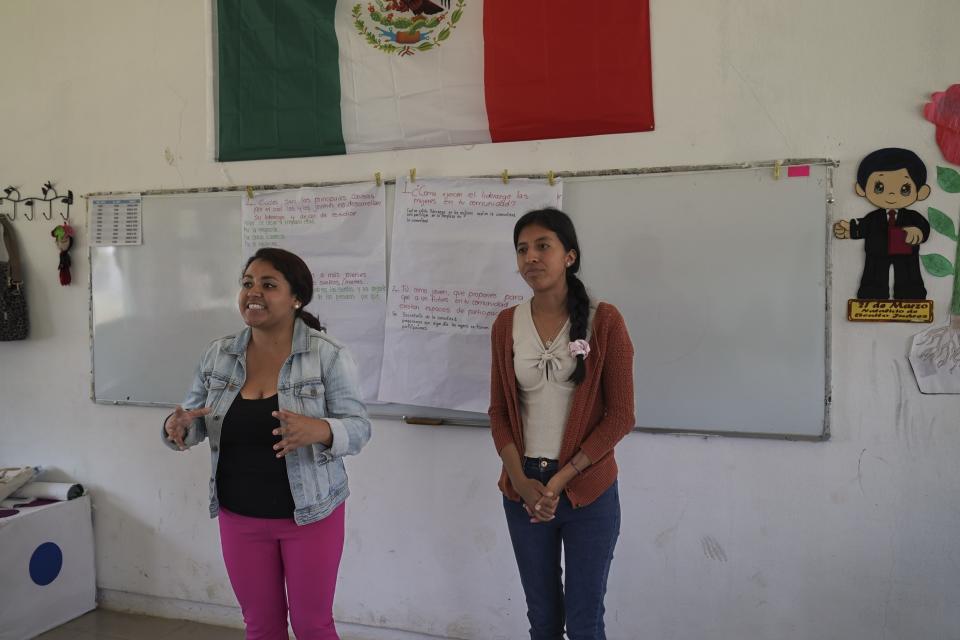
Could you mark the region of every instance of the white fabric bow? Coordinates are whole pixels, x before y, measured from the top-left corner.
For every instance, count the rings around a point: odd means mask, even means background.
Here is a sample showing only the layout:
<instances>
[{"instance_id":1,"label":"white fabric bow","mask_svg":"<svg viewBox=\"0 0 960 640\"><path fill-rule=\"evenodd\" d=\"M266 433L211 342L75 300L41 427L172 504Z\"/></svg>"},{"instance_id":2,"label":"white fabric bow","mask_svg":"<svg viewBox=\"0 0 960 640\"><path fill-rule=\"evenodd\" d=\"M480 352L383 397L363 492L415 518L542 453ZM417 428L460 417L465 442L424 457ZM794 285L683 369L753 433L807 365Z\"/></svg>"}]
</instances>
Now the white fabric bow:
<instances>
[{"instance_id":1,"label":"white fabric bow","mask_svg":"<svg viewBox=\"0 0 960 640\"><path fill-rule=\"evenodd\" d=\"M543 351L540 356L535 365L538 369L542 370L546 369L555 371L559 365L559 360L557 356L550 351Z\"/></svg>"}]
</instances>

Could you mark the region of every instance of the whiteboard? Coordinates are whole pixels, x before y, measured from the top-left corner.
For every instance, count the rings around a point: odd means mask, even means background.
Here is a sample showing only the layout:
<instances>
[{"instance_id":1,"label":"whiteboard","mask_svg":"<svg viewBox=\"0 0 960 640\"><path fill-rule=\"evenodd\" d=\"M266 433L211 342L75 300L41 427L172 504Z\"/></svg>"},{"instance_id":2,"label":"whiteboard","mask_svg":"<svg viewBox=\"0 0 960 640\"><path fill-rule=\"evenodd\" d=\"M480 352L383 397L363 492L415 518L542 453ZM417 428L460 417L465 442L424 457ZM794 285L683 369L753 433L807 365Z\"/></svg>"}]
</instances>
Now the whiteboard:
<instances>
[{"instance_id":1,"label":"whiteboard","mask_svg":"<svg viewBox=\"0 0 960 640\"><path fill-rule=\"evenodd\" d=\"M582 275L591 295L615 304L626 319L635 348L634 374L637 427L661 430L822 437L826 426L827 283L826 278L827 214L827 167L812 167L810 178L774 179L769 169L597 179L565 185L564 205L574 218L582 250Z\"/></svg>"},{"instance_id":2,"label":"whiteboard","mask_svg":"<svg viewBox=\"0 0 960 640\"><path fill-rule=\"evenodd\" d=\"M241 194L238 190L144 195L142 202L142 245L128 246L90 247L93 401L100 403L157 406L173 406L181 402L192 380L193 371L210 340L242 330L243 326L236 304L241 272L247 258L241 254ZM465 412L394 404L370 404L370 415L391 417L414 416L419 418L455 420L464 424L486 425L486 415ZM388 185L386 202L388 213L393 209L393 187Z\"/></svg>"},{"instance_id":3,"label":"whiteboard","mask_svg":"<svg viewBox=\"0 0 960 640\"><path fill-rule=\"evenodd\" d=\"M581 273L591 295L615 304L625 316L634 345L637 425L641 430L817 439L829 434L828 203L833 168L828 161L815 161L808 177L775 178L770 166L670 170L625 170L618 175L579 174L564 178L564 208L576 222L583 258ZM93 398L96 402L171 406L181 401L203 349L214 338L243 328L235 304L241 265L240 191L217 191L206 193L148 193L143 196L143 245L90 248ZM370 415L440 418L452 423L485 424L485 415L396 405L370 405ZM387 185L388 265L394 189Z\"/></svg>"}]
</instances>

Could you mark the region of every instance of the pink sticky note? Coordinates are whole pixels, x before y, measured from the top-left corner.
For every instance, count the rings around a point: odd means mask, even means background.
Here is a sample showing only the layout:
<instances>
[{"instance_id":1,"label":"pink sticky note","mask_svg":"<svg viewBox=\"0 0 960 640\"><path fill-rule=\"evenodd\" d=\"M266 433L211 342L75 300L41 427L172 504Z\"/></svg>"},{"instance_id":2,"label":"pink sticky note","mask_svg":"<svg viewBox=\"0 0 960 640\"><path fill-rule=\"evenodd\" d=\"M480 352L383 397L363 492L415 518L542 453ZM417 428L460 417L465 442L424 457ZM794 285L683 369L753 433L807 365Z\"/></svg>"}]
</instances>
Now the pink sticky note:
<instances>
[{"instance_id":1,"label":"pink sticky note","mask_svg":"<svg viewBox=\"0 0 960 640\"><path fill-rule=\"evenodd\" d=\"M787 177L809 177L810 173L810 165L799 165L797 166L787 166Z\"/></svg>"}]
</instances>

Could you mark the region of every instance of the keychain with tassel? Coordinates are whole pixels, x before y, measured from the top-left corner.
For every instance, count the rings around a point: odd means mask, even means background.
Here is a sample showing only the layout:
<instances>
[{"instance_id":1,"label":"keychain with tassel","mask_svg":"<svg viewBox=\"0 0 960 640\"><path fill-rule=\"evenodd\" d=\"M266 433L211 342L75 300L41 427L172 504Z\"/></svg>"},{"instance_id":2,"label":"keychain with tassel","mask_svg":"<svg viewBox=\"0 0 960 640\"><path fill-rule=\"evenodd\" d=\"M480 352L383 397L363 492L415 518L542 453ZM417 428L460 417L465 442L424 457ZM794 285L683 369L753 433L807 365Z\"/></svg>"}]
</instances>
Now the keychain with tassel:
<instances>
[{"instance_id":1,"label":"keychain with tassel","mask_svg":"<svg viewBox=\"0 0 960 640\"><path fill-rule=\"evenodd\" d=\"M62 286L69 285L72 280L70 268L71 268L72 262L69 252L73 248L75 232L71 225L65 223L57 226L53 230L51 234L55 239L56 245L60 252L59 257L59 279Z\"/></svg>"}]
</instances>

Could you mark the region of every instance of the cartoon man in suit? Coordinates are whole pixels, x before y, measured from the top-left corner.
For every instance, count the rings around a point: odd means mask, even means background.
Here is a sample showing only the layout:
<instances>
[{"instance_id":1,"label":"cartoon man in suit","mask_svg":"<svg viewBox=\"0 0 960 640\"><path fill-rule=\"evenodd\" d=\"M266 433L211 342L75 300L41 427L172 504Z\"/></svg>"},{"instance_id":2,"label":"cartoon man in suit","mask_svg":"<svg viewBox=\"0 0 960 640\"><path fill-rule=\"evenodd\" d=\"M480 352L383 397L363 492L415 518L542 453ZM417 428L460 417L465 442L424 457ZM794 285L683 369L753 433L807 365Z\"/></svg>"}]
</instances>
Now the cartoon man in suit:
<instances>
[{"instance_id":1,"label":"cartoon man in suit","mask_svg":"<svg viewBox=\"0 0 960 640\"><path fill-rule=\"evenodd\" d=\"M893 299L926 299L926 291L920 270L919 245L929 237L930 223L919 213L907 208L915 202L925 200L932 191L926 183L927 171L923 162L913 151L897 148L884 148L872 152L861 161L857 172L856 193L878 208L862 218L836 222L832 228L837 239L865 239L866 258L857 299L889 299L889 272L892 265L894 273Z\"/></svg>"}]
</instances>

